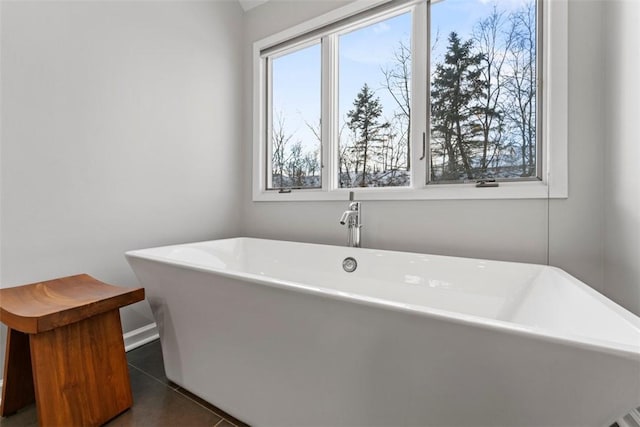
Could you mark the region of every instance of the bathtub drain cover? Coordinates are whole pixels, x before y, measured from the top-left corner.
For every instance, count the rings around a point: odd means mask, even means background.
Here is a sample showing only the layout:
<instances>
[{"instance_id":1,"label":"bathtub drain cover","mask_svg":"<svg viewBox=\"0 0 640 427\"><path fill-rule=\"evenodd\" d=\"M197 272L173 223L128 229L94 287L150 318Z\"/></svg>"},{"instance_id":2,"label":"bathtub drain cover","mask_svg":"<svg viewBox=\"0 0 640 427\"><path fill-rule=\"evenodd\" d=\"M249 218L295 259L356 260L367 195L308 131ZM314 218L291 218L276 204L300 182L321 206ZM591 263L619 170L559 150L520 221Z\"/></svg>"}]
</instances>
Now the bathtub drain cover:
<instances>
[{"instance_id":1,"label":"bathtub drain cover","mask_svg":"<svg viewBox=\"0 0 640 427\"><path fill-rule=\"evenodd\" d=\"M350 273L356 270L357 266L357 261L352 257L348 257L343 260L342 264L343 268L345 271Z\"/></svg>"}]
</instances>

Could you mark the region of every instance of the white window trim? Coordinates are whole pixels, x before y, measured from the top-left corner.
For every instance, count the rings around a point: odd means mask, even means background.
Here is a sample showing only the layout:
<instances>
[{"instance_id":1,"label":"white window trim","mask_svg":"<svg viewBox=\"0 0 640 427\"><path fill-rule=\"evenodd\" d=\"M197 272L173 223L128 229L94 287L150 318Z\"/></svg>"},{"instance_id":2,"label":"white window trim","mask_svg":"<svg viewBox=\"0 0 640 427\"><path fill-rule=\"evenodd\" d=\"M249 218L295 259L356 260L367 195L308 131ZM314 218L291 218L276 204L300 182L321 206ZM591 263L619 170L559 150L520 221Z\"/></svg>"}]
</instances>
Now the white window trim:
<instances>
[{"instance_id":1,"label":"white window trim","mask_svg":"<svg viewBox=\"0 0 640 427\"><path fill-rule=\"evenodd\" d=\"M276 190L266 190L267 125L263 119L266 107L265 88L265 68L260 53L263 49L292 39L390 0L358 0L343 7L258 41L253 46L253 201L302 201L347 200L349 191L355 191L358 200L413 200L490 199L535 199L568 197L568 0L543 0L543 71L542 75L544 171L541 181L519 181L500 182L499 187L476 188L474 184L423 184L426 176L426 162L417 160L420 154L412 149L412 187L347 188L329 189L335 162L329 161L330 149L322 149L322 180L324 188L293 190L289 193L280 193ZM426 121L412 120L414 138L425 132ZM412 78L413 92L427 91L426 84ZM426 105L412 105L413 112L421 117L426 117ZM419 59L413 61L413 75L419 75L417 67L426 67L426 61ZM425 37L424 26L414 25L414 38ZM323 111L323 130L329 130L332 125ZM322 92L333 90L324 86ZM415 7L426 7L424 2Z\"/></svg>"}]
</instances>

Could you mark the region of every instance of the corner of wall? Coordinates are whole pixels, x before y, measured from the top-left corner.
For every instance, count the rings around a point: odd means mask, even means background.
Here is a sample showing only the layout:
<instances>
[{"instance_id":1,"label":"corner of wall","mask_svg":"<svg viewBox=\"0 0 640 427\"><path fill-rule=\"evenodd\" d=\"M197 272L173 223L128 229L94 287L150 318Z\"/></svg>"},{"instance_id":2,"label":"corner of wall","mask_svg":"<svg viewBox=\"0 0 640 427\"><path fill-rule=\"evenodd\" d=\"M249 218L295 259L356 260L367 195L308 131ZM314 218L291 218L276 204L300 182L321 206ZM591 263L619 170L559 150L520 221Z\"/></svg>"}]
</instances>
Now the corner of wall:
<instances>
[{"instance_id":1,"label":"corner of wall","mask_svg":"<svg viewBox=\"0 0 640 427\"><path fill-rule=\"evenodd\" d=\"M604 145L602 181L606 184L602 207L604 211L604 293L610 298L640 316L640 216L640 193L637 186L637 165L640 153L637 142L637 119L640 115L640 108L637 95L640 91L640 83L637 78L637 70L640 66L640 47L637 42L640 37L640 3L633 1L612 1L603 6L603 38L604 42L603 69L603 103L604 132L603 139Z\"/></svg>"}]
</instances>

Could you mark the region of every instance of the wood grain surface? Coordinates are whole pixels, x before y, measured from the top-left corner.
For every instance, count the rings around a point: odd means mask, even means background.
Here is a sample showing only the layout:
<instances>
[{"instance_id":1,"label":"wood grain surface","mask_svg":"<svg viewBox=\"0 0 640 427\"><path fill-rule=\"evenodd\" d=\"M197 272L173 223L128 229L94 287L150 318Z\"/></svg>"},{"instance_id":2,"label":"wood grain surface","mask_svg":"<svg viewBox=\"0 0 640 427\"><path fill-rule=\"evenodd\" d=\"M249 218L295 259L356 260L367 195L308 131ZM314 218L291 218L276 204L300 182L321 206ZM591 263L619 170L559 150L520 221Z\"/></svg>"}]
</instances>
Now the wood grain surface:
<instances>
[{"instance_id":1,"label":"wood grain surface","mask_svg":"<svg viewBox=\"0 0 640 427\"><path fill-rule=\"evenodd\" d=\"M29 335L9 328L7 335L7 344L6 348L2 395L2 400L0 406L0 416L6 416L15 413L17 410L34 402L35 398L31 363Z\"/></svg>"},{"instance_id":2,"label":"wood grain surface","mask_svg":"<svg viewBox=\"0 0 640 427\"><path fill-rule=\"evenodd\" d=\"M31 355L39 421L41 426L99 426L132 406L132 399L129 376L118 309L42 333L31 336Z\"/></svg>"},{"instance_id":3,"label":"wood grain surface","mask_svg":"<svg viewBox=\"0 0 640 427\"><path fill-rule=\"evenodd\" d=\"M62 326L105 312L140 301L144 299L144 288L127 288L110 285L102 282L86 274L81 274L22 286L0 289L0 321L13 329L23 332L34 334Z\"/></svg>"},{"instance_id":4,"label":"wood grain surface","mask_svg":"<svg viewBox=\"0 0 640 427\"><path fill-rule=\"evenodd\" d=\"M0 320L9 327L0 415L7 416L35 400L40 426L99 426L129 408L133 404L128 367L125 354L119 308L144 299L144 288L125 288L105 284L86 274L82 274L17 287L0 289Z\"/></svg>"}]
</instances>

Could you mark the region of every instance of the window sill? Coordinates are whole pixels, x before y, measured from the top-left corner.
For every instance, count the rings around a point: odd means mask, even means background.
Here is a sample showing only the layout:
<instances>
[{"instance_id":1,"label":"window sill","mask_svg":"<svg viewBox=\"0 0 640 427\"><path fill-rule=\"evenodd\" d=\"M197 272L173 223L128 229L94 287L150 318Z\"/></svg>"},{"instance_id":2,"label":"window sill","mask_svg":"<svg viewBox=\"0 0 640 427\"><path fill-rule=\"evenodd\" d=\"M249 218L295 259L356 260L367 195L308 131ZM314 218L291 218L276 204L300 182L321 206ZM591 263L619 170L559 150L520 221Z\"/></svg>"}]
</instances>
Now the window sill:
<instances>
[{"instance_id":1,"label":"window sill","mask_svg":"<svg viewBox=\"0 0 640 427\"><path fill-rule=\"evenodd\" d=\"M499 187L476 188L474 184L446 184L430 185L419 188L364 188L342 189L329 191L317 189L311 190L293 190L289 193L279 193L275 191L266 191L254 192L252 200L258 202L265 201L287 202L292 201L343 201L349 199L349 191L354 191L356 200L476 200L515 199L529 199L568 198L567 191L556 192L550 191L547 183L536 181L529 182L501 182Z\"/></svg>"}]
</instances>

